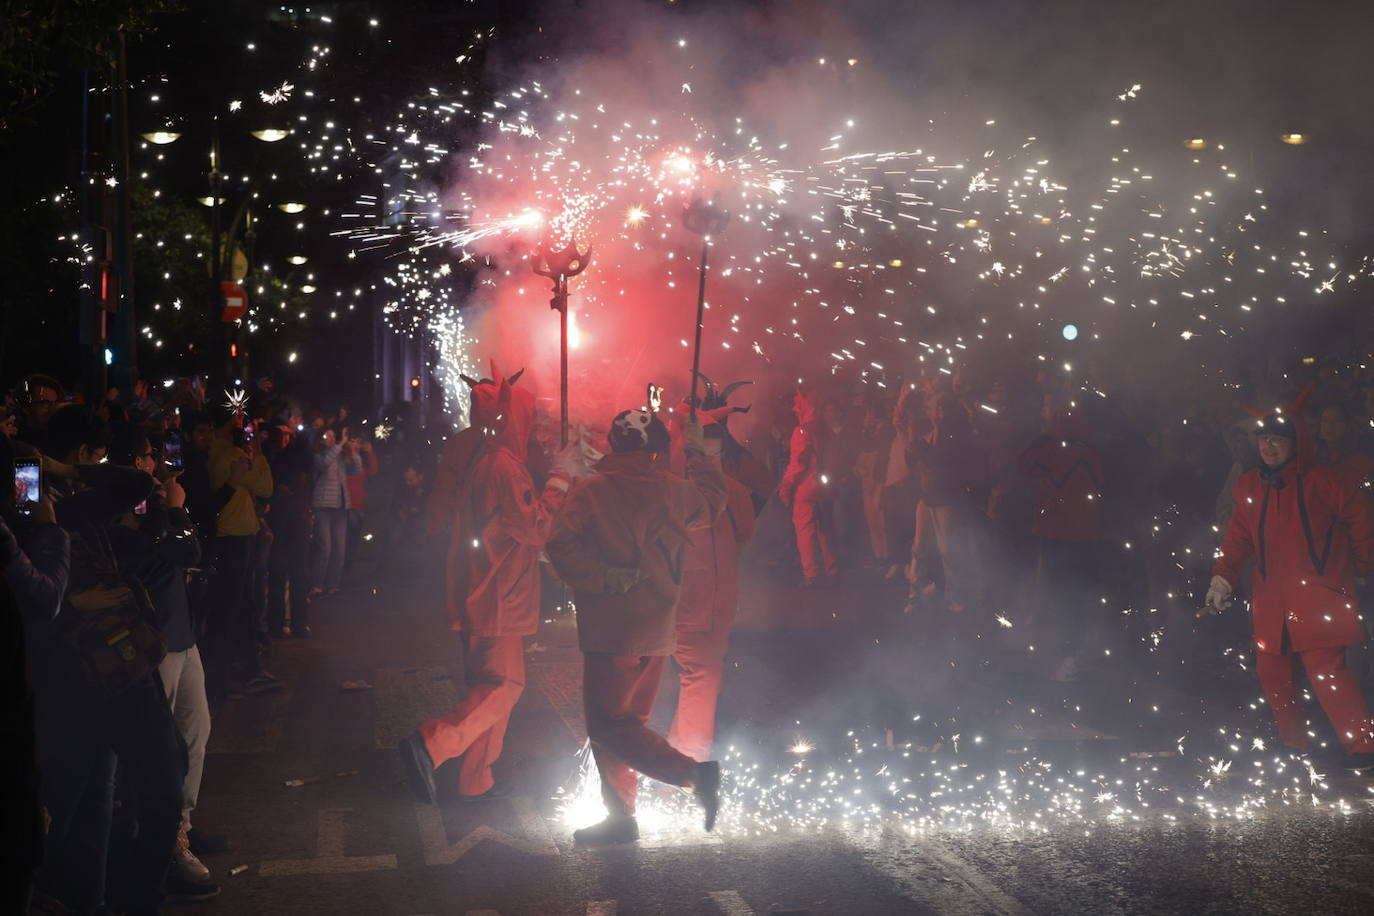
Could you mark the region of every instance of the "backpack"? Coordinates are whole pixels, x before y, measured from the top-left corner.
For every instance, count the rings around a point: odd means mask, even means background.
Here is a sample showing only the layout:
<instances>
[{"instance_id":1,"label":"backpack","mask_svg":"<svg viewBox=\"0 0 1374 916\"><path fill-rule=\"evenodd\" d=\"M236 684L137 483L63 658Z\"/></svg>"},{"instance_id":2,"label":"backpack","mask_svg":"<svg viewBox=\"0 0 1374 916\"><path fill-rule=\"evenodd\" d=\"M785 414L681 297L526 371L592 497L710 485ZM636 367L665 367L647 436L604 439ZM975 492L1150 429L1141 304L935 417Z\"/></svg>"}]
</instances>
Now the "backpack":
<instances>
[{"instance_id":1,"label":"backpack","mask_svg":"<svg viewBox=\"0 0 1374 916\"><path fill-rule=\"evenodd\" d=\"M122 575L102 531L97 537L106 550L100 551L88 542L89 533L73 534L71 573L58 622L63 641L74 654L89 686L105 697L116 696L146 677L157 667L166 655L166 643L153 624L154 608L144 586L135 577Z\"/></svg>"}]
</instances>

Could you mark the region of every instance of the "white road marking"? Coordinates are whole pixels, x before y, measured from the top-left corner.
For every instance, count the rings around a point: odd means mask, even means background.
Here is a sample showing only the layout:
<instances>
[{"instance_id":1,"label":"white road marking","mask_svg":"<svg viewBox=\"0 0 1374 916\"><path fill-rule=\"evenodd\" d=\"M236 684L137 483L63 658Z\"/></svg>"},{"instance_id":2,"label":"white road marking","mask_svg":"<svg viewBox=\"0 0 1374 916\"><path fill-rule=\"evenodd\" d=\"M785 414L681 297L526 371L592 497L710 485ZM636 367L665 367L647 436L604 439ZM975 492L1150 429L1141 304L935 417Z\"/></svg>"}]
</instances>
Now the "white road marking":
<instances>
[{"instance_id":1,"label":"white road marking","mask_svg":"<svg viewBox=\"0 0 1374 916\"><path fill-rule=\"evenodd\" d=\"M393 749L400 739L410 734L424 721L447 714L459 703L459 694L446 667L440 666L377 669L373 680L374 688L371 692L373 705L374 745L377 749Z\"/></svg>"},{"instance_id":2,"label":"white road marking","mask_svg":"<svg viewBox=\"0 0 1374 916\"><path fill-rule=\"evenodd\" d=\"M424 850L425 863L429 866L452 865L484 840L491 840L535 856L559 855L559 850L552 842L545 827L542 837L537 834L532 840L517 838L486 825L481 825L467 834L455 843L449 844L440 810L436 806L416 804L415 809L418 827Z\"/></svg>"},{"instance_id":3,"label":"white road marking","mask_svg":"<svg viewBox=\"0 0 1374 916\"><path fill-rule=\"evenodd\" d=\"M617 916L617 902L613 900L608 901L589 901L587 905L586 916Z\"/></svg>"},{"instance_id":4,"label":"white road marking","mask_svg":"<svg viewBox=\"0 0 1374 916\"><path fill-rule=\"evenodd\" d=\"M717 907L724 916L754 916L754 910L745 903L737 891L731 890L710 892L709 898Z\"/></svg>"},{"instance_id":5,"label":"white road marking","mask_svg":"<svg viewBox=\"0 0 1374 916\"><path fill-rule=\"evenodd\" d=\"M335 874L397 869L397 860L394 854L371 856L344 856L346 823L346 816L354 809L332 808L319 810L318 819L317 855L313 858L265 861L259 864L259 874L269 877L316 874Z\"/></svg>"}]
</instances>

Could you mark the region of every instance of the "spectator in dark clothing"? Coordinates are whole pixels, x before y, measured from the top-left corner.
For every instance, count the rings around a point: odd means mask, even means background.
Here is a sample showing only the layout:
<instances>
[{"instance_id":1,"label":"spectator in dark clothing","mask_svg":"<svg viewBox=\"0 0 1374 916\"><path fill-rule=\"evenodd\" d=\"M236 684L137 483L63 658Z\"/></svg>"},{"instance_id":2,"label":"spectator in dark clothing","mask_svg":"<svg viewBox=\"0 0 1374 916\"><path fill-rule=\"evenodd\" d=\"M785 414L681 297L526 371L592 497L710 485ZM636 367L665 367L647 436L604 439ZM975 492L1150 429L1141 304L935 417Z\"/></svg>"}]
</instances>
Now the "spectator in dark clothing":
<instances>
[{"instance_id":1,"label":"spectator in dark clothing","mask_svg":"<svg viewBox=\"0 0 1374 916\"><path fill-rule=\"evenodd\" d=\"M209 472L210 455L215 439L215 431L211 418L206 414L199 412L183 414L182 423L184 471L179 479L186 494L186 508L199 533L202 545L214 543L216 518L233 493L233 487L228 484L217 489L211 488Z\"/></svg>"},{"instance_id":2,"label":"spectator in dark clothing","mask_svg":"<svg viewBox=\"0 0 1374 916\"><path fill-rule=\"evenodd\" d=\"M185 493L174 474L159 473L161 462L146 434L130 426L117 430L108 456L114 464L134 467L159 481L152 496L140 507L121 516L109 531L109 540L122 570L137 577L145 586L157 616L157 625L166 643L167 654L159 666L159 674L176 723L187 748L187 774L182 786L182 816L168 880L168 891L181 900L207 899L219 893L207 867L189 849L190 816L198 798L211 723L203 666L196 642L196 626L187 592L187 569L198 566L201 555L200 541L184 507Z\"/></svg>"},{"instance_id":3,"label":"spectator in dark clothing","mask_svg":"<svg viewBox=\"0 0 1374 916\"><path fill-rule=\"evenodd\" d=\"M41 374L31 374L20 383L17 393L17 400L20 411L18 418L18 439L37 448L42 448L49 418L61 405L64 394L61 384L54 378Z\"/></svg>"},{"instance_id":4,"label":"spectator in dark clothing","mask_svg":"<svg viewBox=\"0 0 1374 916\"><path fill-rule=\"evenodd\" d=\"M0 737L11 765L11 804L0 835L10 853L0 871L0 907L5 912L26 913L35 875L42 861L44 818L36 743L34 700L30 682L26 640L31 630L40 638L51 629L67 579L69 545L66 533L55 524L52 502L45 497L24 517L18 514L9 498L0 502L0 618L0 664L4 679L4 715L0 719ZM8 438L0 435L0 467L12 467L15 452Z\"/></svg>"},{"instance_id":5,"label":"spectator in dark clothing","mask_svg":"<svg viewBox=\"0 0 1374 916\"><path fill-rule=\"evenodd\" d=\"M907 612L912 612L922 596L931 594L942 584L947 609L958 612L979 598L978 544L986 499L986 474L982 451L975 438L967 410L955 393L944 393L933 400L930 415L933 428L929 437L911 442L909 463L915 466L921 497L917 507Z\"/></svg>"},{"instance_id":6,"label":"spectator in dark clothing","mask_svg":"<svg viewBox=\"0 0 1374 916\"><path fill-rule=\"evenodd\" d=\"M83 612L64 597L56 627L33 633L28 645L34 678L39 757L44 777L44 800L52 821L45 845L45 863L38 882L43 891L82 911L103 906L113 804L114 768L118 762L136 795L138 830L128 841L121 884L126 897L109 904L128 913L155 913L163 897L163 884L181 816L181 789L186 770L185 747L178 732L159 678L154 672L113 695L87 679L78 652L62 638ZM85 594L97 576L120 577L121 571L106 533L116 518L149 498L155 482L147 475L131 468L88 463L104 456L110 433L87 406L72 405L59 410L50 419L46 441L51 454L80 460L76 465L49 459L43 466L57 498L54 517L71 539L68 594Z\"/></svg>"},{"instance_id":7,"label":"spectator in dark clothing","mask_svg":"<svg viewBox=\"0 0 1374 916\"><path fill-rule=\"evenodd\" d=\"M266 449L274 484L267 517L275 536L270 559L268 597L268 626L270 634L306 638L310 635L307 595L309 588L309 548L311 532L312 457L306 440L293 434L288 426L276 427Z\"/></svg>"}]
</instances>

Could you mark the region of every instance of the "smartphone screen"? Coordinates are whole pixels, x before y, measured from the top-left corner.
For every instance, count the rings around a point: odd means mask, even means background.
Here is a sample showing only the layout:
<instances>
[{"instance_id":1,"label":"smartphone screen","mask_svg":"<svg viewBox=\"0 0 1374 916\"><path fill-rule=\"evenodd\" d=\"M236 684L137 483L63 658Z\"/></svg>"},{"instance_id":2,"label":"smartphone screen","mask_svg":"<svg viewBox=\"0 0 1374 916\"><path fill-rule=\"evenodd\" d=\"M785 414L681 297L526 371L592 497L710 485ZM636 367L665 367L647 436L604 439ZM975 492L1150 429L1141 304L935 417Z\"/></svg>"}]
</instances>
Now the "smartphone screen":
<instances>
[{"instance_id":1,"label":"smartphone screen","mask_svg":"<svg viewBox=\"0 0 1374 916\"><path fill-rule=\"evenodd\" d=\"M168 471L180 471L184 469L182 454L182 443L180 435L173 430L167 434L163 444L164 460Z\"/></svg>"},{"instance_id":2,"label":"smartphone screen","mask_svg":"<svg viewBox=\"0 0 1374 916\"><path fill-rule=\"evenodd\" d=\"M15 505L23 515L31 514L33 506L39 502L42 496L41 464L37 458L19 458L15 460L14 475L14 487Z\"/></svg>"}]
</instances>

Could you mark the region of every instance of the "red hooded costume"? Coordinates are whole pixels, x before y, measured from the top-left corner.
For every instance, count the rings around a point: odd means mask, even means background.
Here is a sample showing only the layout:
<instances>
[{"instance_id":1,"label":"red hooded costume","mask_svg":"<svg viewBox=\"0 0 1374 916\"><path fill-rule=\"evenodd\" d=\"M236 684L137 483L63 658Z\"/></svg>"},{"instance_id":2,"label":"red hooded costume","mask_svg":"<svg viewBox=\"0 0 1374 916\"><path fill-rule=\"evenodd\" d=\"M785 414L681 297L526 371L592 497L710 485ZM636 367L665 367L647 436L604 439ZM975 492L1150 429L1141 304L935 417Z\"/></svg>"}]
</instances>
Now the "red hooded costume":
<instances>
[{"instance_id":1,"label":"red hooded costume","mask_svg":"<svg viewBox=\"0 0 1374 916\"><path fill-rule=\"evenodd\" d=\"M1345 667L1344 647L1361 642L1364 636L1356 598L1355 577L1374 565L1374 535L1363 498L1325 467L1312 465L1310 445L1299 422L1295 457L1280 468L1252 468L1234 484L1234 509L1212 573L1235 587L1248 560L1255 559L1250 588L1257 671L1286 744L1296 747L1306 746L1293 665L1300 656L1322 707L1350 752L1374 752L1374 730L1357 680ZM1283 413L1296 418L1307 392Z\"/></svg>"},{"instance_id":2,"label":"red hooded costume","mask_svg":"<svg viewBox=\"0 0 1374 916\"><path fill-rule=\"evenodd\" d=\"M823 575L834 577L838 571L836 557L832 548L833 522L829 508L830 499L824 473L829 434L817 417L814 394L798 390L794 397L793 410L798 422L791 436L789 448L789 464L779 489L779 494L785 504L790 505L798 550L805 578L813 582Z\"/></svg>"},{"instance_id":3,"label":"red hooded costume","mask_svg":"<svg viewBox=\"0 0 1374 916\"><path fill-rule=\"evenodd\" d=\"M455 455L462 459L461 471L451 479L452 534L447 559L447 602L452 628L463 632L465 679L470 692L448 716L423 723L419 730L435 766L462 754L458 792L478 796L494 786L490 768L500 754L511 711L523 691L525 679L522 637L537 632L540 602L539 554L568 485L564 478L554 476L538 497L524 462L534 411L534 396L505 381L479 383L473 387L474 416L483 420Z\"/></svg>"},{"instance_id":4,"label":"red hooded costume","mask_svg":"<svg viewBox=\"0 0 1374 916\"><path fill-rule=\"evenodd\" d=\"M690 544L714 524L725 504L727 483L717 459L696 455L686 459L687 480L670 473L664 460L642 450L610 453L597 464L598 475L576 482L556 519L546 550L557 573L575 592L580 646L584 655L584 703L588 733L602 780L602 797L611 815L634 815L637 790L635 771L678 787L692 785L697 762L670 747L664 738L647 727L666 658L676 646L676 613ZM618 581L630 583L625 589L612 586L612 570L622 574Z\"/></svg>"}]
</instances>

